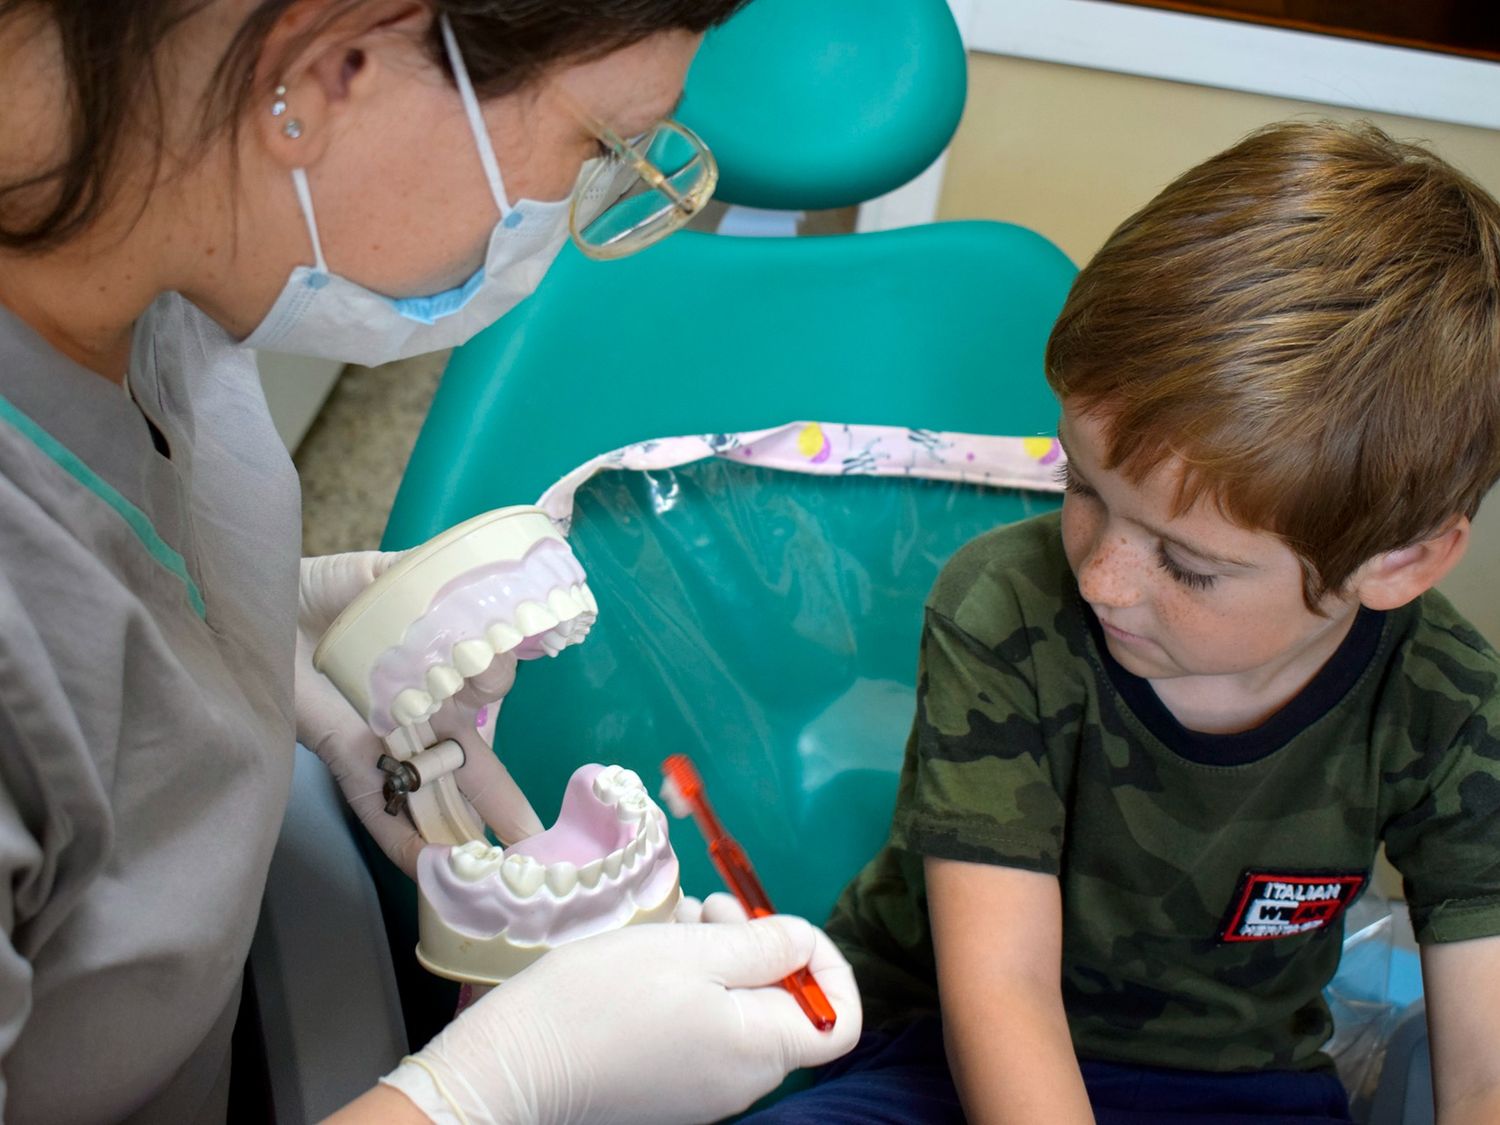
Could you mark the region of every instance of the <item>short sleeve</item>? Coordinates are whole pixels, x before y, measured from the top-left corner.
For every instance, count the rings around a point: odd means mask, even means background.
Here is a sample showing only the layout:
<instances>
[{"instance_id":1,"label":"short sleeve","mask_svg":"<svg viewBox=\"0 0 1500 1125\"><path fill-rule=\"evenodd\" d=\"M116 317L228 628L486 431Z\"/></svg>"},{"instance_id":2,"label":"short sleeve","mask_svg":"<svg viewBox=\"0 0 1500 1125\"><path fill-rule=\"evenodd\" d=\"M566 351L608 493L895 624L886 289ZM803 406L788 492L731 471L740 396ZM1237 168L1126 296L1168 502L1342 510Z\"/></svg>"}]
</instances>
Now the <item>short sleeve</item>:
<instances>
[{"instance_id":1,"label":"short sleeve","mask_svg":"<svg viewBox=\"0 0 1500 1125\"><path fill-rule=\"evenodd\" d=\"M919 659L917 706L907 763L894 820L892 843L927 856L1016 867L1052 874L1058 873L1065 826L1065 805L1053 781L1039 717L1032 650L1041 632L1020 622L993 646L979 641L939 611L929 608L926 615Z\"/></svg>"},{"instance_id":2,"label":"short sleeve","mask_svg":"<svg viewBox=\"0 0 1500 1125\"><path fill-rule=\"evenodd\" d=\"M4 1060L19 1037L30 1014L32 1001L32 966L13 944L17 923L17 902L14 888L40 861L40 848L24 824L10 793L0 784L0 894L0 1116L4 1115L6 1083L4 1079ZM4 719L0 716L0 734L5 730Z\"/></svg>"},{"instance_id":3,"label":"short sleeve","mask_svg":"<svg viewBox=\"0 0 1500 1125\"><path fill-rule=\"evenodd\" d=\"M1491 698L1465 721L1447 749L1434 755L1423 798L1386 826L1385 838L1388 856L1402 875L1416 939L1423 944L1459 941L1500 934L1500 736L1500 699Z\"/></svg>"}]
</instances>

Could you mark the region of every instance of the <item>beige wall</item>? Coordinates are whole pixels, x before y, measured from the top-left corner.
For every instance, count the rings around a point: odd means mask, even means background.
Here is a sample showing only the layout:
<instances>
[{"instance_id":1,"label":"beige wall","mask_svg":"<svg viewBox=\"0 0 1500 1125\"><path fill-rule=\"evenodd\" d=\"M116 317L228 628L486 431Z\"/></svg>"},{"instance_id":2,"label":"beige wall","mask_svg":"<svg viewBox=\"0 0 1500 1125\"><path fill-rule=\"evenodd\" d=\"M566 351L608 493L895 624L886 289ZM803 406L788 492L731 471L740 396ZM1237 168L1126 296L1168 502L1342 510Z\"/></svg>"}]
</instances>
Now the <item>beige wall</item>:
<instances>
[{"instance_id":1,"label":"beige wall","mask_svg":"<svg viewBox=\"0 0 1500 1125\"><path fill-rule=\"evenodd\" d=\"M972 56L969 104L950 156L940 207L941 218L988 218L1016 222L1045 234L1081 265L1102 243L1115 226L1182 171L1265 123L1296 116L1371 119L1401 139L1422 140L1500 197L1500 132L1342 109L1282 99L990 55ZM1478 519L1471 553L1443 588L1493 642L1500 638L1500 497L1492 497Z\"/></svg>"}]
</instances>

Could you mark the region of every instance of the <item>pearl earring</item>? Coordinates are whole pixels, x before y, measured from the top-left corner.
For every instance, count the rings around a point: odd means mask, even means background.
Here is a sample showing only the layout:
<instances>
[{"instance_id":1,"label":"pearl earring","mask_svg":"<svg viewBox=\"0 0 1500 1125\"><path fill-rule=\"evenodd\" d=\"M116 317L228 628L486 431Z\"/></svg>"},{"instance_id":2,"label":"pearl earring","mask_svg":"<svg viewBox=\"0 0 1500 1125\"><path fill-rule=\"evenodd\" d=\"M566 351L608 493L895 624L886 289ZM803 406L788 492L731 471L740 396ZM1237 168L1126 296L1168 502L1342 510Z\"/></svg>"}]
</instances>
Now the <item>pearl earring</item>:
<instances>
[{"instance_id":1,"label":"pearl earring","mask_svg":"<svg viewBox=\"0 0 1500 1125\"><path fill-rule=\"evenodd\" d=\"M289 107L285 99L288 89L283 85L278 85L274 91L275 98L271 107L271 114L275 117L280 117L287 113ZM296 140L303 134L303 126L299 119L290 118L283 124L283 132L289 139Z\"/></svg>"}]
</instances>

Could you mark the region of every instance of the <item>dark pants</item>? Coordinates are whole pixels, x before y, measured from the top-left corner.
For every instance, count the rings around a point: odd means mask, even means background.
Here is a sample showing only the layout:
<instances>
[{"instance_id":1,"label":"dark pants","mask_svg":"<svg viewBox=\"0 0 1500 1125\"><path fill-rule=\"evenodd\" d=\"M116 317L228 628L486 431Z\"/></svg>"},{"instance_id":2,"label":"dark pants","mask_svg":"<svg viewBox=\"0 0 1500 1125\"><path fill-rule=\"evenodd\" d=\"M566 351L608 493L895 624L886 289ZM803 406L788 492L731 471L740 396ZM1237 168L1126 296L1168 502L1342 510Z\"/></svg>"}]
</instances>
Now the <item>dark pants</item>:
<instances>
[{"instance_id":1,"label":"dark pants","mask_svg":"<svg viewBox=\"0 0 1500 1125\"><path fill-rule=\"evenodd\" d=\"M1330 1074L1276 1071L1239 1074L1216 1074L1083 1061L1080 1067L1098 1125L1329 1125L1350 1122L1347 1095L1336 1077ZM868 1032L850 1054L820 1071L816 1085L744 1120L759 1125L879 1125L913 1122L964 1125L965 1119L947 1066L940 1021L927 1018L894 1033Z\"/></svg>"}]
</instances>

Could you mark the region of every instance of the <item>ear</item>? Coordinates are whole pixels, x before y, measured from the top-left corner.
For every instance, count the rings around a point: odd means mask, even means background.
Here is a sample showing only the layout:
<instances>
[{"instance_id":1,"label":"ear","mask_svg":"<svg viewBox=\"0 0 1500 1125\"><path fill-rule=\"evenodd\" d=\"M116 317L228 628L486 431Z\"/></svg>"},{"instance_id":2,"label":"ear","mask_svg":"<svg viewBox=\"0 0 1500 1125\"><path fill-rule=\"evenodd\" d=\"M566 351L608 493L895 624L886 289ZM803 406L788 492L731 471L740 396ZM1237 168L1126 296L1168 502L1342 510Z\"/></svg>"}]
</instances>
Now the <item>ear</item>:
<instances>
[{"instance_id":1,"label":"ear","mask_svg":"<svg viewBox=\"0 0 1500 1125\"><path fill-rule=\"evenodd\" d=\"M1380 554L1367 561L1356 574L1352 587L1361 604L1373 610L1390 610L1405 605L1435 586L1456 566L1466 552L1470 540L1471 524L1467 516L1454 516L1439 531L1417 543Z\"/></svg>"},{"instance_id":2,"label":"ear","mask_svg":"<svg viewBox=\"0 0 1500 1125\"><path fill-rule=\"evenodd\" d=\"M331 0L298 0L286 8L268 34L255 75L255 88L266 92L250 108L250 123L257 139L273 161L288 169L313 166L327 149L339 120L367 108L378 85L397 69L425 61L427 39L433 19L432 9L413 0L371 0L339 10Z\"/></svg>"}]
</instances>

